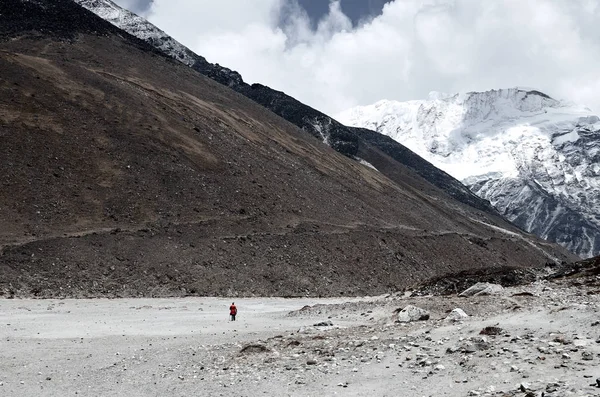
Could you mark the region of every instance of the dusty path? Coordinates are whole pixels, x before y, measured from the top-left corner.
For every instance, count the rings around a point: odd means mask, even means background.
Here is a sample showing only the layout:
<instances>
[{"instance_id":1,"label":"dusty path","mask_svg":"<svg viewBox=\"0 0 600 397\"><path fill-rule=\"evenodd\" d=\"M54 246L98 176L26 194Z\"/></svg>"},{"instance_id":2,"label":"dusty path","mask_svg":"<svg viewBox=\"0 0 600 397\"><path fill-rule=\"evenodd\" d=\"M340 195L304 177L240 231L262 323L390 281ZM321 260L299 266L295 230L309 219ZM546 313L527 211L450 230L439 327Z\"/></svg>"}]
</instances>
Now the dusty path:
<instances>
[{"instance_id":1,"label":"dusty path","mask_svg":"<svg viewBox=\"0 0 600 397\"><path fill-rule=\"evenodd\" d=\"M287 312L317 303L315 299L286 299L268 298L235 300L239 310L236 323L229 321L228 310L231 300L215 298L191 298L186 299L50 300L0 300L0 395L15 396L33 396L37 395L58 396L79 394L92 396L115 395L109 390L120 382L108 376L98 384L98 374L118 364L124 358L139 357L147 362L152 362L169 353L170 349L179 350L187 348L196 349L227 344L238 344L271 337L280 333L312 325L311 318L286 317ZM129 395L161 395L150 390L128 390ZM341 303L349 299L318 300L323 303Z\"/></svg>"},{"instance_id":2,"label":"dusty path","mask_svg":"<svg viewBox=\"0 0 600 397\"><path fill-rule=\"evenodd\" d=\"M2 338L27 338L50 339L73 338L98 338L116 336L152 337L159 336L193 336L198 334L208 338L207 343L222 343L230 341L232 336L241 337L245 335L272 334L281 329L297 326L297 319L286 318L284 314L318 302L336 303L349 301L347 299L339 300L257 298L236 300L240 311L236 323L229 321L228 308L232 301L228 299L214 298L183 298L181 299L137 299L27 300L0 300L0 334Z\"/></svg>"}]
</instances>

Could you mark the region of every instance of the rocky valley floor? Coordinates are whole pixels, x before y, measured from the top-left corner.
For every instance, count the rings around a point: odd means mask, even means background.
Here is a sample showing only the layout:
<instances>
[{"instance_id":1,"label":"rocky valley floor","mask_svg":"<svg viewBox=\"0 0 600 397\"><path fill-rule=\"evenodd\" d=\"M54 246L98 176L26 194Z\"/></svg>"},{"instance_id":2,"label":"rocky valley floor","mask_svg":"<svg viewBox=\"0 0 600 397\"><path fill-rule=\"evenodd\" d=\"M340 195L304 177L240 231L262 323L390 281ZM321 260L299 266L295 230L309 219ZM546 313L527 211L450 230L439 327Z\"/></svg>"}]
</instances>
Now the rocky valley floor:
<instances>
[{"instance_id":1,"label":"rocky valley floor","mask_svg":"<svg viewBox=\"0 0 600 397\"><path fill-rule=\"evenodd\" d=\"M139 396L334 396L600 396L600 329L598 276L593 276L585 282L562 279L506 288L489 295L464 297L456 295L411 297L404 295L362 298L318 299L251 298L235 300L239 310L238 322L228 321L227 310L231 300L220 298L81 300L0 300L0 394L8 396L101 396L116 395ZM430 319L404 322L406 313L398 311L410 305L426 310Z\"/></svg>"}]
</instances>

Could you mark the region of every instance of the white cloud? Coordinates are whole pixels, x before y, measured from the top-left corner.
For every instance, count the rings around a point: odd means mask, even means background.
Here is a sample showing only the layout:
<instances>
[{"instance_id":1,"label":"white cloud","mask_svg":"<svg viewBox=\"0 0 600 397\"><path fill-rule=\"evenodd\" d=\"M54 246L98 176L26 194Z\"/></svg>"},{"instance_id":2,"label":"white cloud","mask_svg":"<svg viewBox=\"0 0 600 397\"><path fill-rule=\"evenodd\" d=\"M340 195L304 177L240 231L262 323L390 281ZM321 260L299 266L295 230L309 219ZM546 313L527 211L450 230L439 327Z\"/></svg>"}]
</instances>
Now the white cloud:
<instances>
[{"instance_id":1,"label":"white cloud","mask_svg":"<svg viewBox=\"0 0 600 397\"><path fill-rule=\"evenodd\" d=\"M585 104L600 112L600 14L600 0L397 0L386 5L381 15L355 28L336 2L331 4L329 14L312 31L307 14L290 0L155 0L147 18L196 52L209 60L239 71L248 83L259 82L283 91L312 106L331 114L355 105L372 103L380 99L408 100L425 98L430 91L452 92L521 86L535 87L553 96Z\"/></svg>"}]
</instances>

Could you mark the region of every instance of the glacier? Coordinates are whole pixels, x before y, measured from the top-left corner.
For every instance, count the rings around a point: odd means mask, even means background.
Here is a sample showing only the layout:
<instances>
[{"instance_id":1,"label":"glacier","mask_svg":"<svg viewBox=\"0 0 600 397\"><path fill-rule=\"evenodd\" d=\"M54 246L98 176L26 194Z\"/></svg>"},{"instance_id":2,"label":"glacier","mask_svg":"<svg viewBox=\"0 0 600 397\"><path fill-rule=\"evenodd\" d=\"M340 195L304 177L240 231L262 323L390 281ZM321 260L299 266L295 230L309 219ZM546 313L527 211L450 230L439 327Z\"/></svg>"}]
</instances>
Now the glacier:
<instances>
[{"instance_id":1,"label":"glacier","mask_svg":"<svg viewBox=\"0 0 600 397\"><path fill-rule=\"evenodd\" d=\"M583 258L600 254L600 118L589 109L569 102L554 99L540 91L529 88L515 88L455 94L431 93L429 99L403 102L383 100L371 105L357 107L340 113L335 118L346 125L371 129L389 136L438 167L461 181L480 197L489 201L507 218L526 231L562 245Z\"/></svg>"}]
</instances>

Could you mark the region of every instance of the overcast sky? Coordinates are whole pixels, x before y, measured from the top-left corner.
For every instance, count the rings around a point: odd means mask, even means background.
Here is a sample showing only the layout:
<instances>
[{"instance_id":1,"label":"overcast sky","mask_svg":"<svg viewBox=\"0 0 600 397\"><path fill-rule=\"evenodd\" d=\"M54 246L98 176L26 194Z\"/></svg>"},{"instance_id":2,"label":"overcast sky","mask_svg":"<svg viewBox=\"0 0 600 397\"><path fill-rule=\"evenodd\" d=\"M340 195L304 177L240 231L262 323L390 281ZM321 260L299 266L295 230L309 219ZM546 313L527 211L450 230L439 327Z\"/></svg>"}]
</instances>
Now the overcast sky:
<instances>
[{"instance_id":1,"label":"overcast sky","mask_svg":"<svg viewBox=\"0 0 600 397\"><path fill-rule=\"evenodd\" d=\"M345 0L328 2L321 0L115 0L120 4L138 13L208 60L239 71L248 83L258 82L283 91L316 108L332 114L356 105L366 105L381 99L409 100L426 98L431 90L448 93L524 86L538 89L554 97L585 104L600 113L600 0Z\"/></svg>"}]
</instances>

